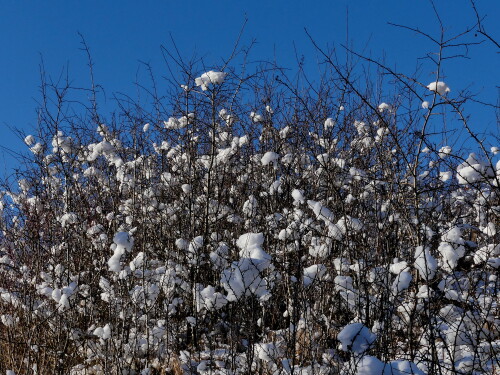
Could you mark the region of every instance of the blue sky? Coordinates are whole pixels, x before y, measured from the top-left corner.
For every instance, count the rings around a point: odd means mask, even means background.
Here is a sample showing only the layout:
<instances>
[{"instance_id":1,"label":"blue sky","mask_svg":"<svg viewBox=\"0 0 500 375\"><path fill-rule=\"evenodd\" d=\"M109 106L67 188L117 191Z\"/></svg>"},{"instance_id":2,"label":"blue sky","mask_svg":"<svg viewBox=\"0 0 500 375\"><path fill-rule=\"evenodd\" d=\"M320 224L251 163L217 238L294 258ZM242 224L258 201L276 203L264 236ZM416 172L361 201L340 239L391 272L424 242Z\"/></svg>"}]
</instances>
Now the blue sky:
<instances>
[{"instance_id":1,"label":"blue sky","mask_svg":"<svg viewBox=\"0 0 500 375\"><path fill-rule=\"evenodd\" d=\"M241 43L248 44L253 38L257 42L251 55L254 60L277 60L280 65L291 68L295 67L295 51L304 56L307 66L313 69L319 58L303 30L306 26L320 46L338 46L347 40L346 29L350 30L348 38L355 49L375 58L384 57L388 65L408 74L414 73L418 58L434 48L429 42L413 33L387 25L392 22L418 28L436 36L440 30L429 1L401 0L361 1L329 0L301 1L294 0L212 1L128 1L86 1L54 0L50 1L1 1L0 6L0 45L3 52L0 61L0 145L17 151L23 149L22 141L9 131L9 126L21 129L27 134L36 123L36 101L39 97L39 64L43 55L46 72L56 78L64 66L68 66L70 75L75 85L88 83L85 56L80 49L79 31L90 46L95 64L95 79L106 89L107 99L104 108L113 108L112 92L135 93L133 85L140 61L150 62L158 77L166 73L166 69L161 56L160 45L170 46L170 34L174 38L183 56L202 55L207 65L220 63L222 58L230 54L235 40L246 17L248 21ZM484 44L471 50L472 60L452 60L445 68L448 84L454 90L470 87L482 100L496 102L498 95L500 56L490 44ZM473 24L475 18L468 0L442 0L435 2L450 36ZM488 31L500 40L500 26L496 20L500 15L500 0L477 0L479 11L488 16L484 22ZM481 131L496 126L494 115L477 111L472 116ZM4 151L0 149L0 172L3 176L16 166L16 162ZM424 66L421 77L424 82L433 80L431 67Z\"/></svg>"}]
</instances>

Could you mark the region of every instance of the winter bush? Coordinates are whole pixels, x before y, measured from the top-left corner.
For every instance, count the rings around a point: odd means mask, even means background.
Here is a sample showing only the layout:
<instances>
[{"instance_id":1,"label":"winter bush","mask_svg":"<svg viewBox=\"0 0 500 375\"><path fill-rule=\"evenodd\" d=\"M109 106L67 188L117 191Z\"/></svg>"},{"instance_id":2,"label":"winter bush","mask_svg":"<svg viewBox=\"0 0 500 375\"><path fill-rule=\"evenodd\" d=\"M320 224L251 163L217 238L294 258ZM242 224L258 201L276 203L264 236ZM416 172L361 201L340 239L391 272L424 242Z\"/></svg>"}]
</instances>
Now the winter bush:
<instances>
[{"instance_id":1,"label":"winter bush","mask_svg":"<svg viewBox=\"0 0 500 375\"><path fill-rule=\"evenodd\" d=\"M25 166L1 192L0 251L0 371L27 374L479 374L498 372L500 343L497 269L500 264L500 191L500 164L484 145L499 142L497 137L474 144L476 153L468 155L445 144L440 135L427 135L429 123L448 107L469 131L463 112L464 101L438 77L428 85L400 78L391 84L395 97L383 96L352 78L348 69L325 57L326 66L322 80L314 86L300 79L294 84L273 67L263 66L250 76L229 65L204 72L185 68L181 87L170 87L171 96L160 96L150 91L150 105L119 101L120 112L105 124L93 100L82 118L68 115L71 103L61 96L56 107L42 106L38 134L25 137L28 150ZM45 85L47 98L62 92L58 86Z\"/></svg>"}]
</instances>

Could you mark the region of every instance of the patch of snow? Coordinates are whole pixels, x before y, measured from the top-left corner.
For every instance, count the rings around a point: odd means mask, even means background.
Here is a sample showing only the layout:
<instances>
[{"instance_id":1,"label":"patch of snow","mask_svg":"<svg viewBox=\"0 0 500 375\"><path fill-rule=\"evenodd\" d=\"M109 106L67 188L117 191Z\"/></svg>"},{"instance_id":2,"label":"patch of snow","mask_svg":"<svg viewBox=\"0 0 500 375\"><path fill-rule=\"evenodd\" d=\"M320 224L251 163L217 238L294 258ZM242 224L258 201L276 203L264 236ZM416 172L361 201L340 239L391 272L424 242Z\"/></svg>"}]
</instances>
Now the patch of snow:
<instances>
[{"instance_id":1,"label":"patch of snow","mask_svg":"<svg viewBox=\"0 0 500 375\"><path fill-rule=\"evenodd\" d=\"M223 72L213 71L212 70L202 74L201 76L196 78L194 83L198 86L201 86L202 90L206 91L211 84L217 85L218 84L222 84L224 81L227 74L227 73Z\"/></svg>"},{"instance_id":2,"label":"patch of snow","mask_svg":"<svg viewBox=\"0 0 500 375\"><path fill-rule=\"evenodd\" d=\"M269 151L265 153L261 159L261 161L262 165L266 166L273 162L274 166L279 158L279 156L277 153L270 151Z\"/></svg>"},{"instance_id":3,"label":"patch of snow","mask_svg":"<svg viewBox=\"0 0 500 375\"><path fill-rule=\"evenodd\" d=\"M438 93L438 94L443 96L447 94L447 93L451 91L447 84L441 81L433 82L431 82L427 87L430 91Z\"/></svg>"},{"instance_id":4,"label":"patch of snow","mask_svg":"<svg viewBox=\"0 0 500 375\"><path fill-rule=\"evenodd\" d=\"M369 349L376 339L376 335L370 331L370 329L361 323L353 323L345 326L342 330L337 337L341 344L341 349L344 351L351 351L358 354L365 352Z\"/></svg>"}]
</instances>

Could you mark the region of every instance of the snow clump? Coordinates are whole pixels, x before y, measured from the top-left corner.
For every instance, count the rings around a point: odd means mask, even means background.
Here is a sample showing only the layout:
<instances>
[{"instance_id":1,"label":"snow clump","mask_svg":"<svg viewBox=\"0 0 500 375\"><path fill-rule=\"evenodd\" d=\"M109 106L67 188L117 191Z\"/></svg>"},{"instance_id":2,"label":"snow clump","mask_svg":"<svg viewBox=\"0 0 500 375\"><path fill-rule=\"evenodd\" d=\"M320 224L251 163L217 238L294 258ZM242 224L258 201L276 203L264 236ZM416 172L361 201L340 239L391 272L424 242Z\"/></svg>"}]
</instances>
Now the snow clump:
<instances>
[{"instance_id":1,"label":"snow clump","mask_svg":"<svg viewBox=\"0 0 500 375\"><path fill-rule=\"evenodd\" d=\"M262 299L270 297L269 291L267 288L268 284L264 277L264 272L271 264L271 256L264 251L262 247L264 241L264 237L262 233L248 233L240 236L236 244L240 250L239 254L241 258L239 261L233 262L230 268L226 269L222 272L221 283L224 288L228 293L227 298L228 301L235 301L244 296L248 296L253 294Z\"/></svg>"},{"instance_id":2,"label":"snow clump","mask_svg":"<svg viewBox=\"0 0 500 375\"><path fill-rule=\"evenodd\" d=\"M438 82L431 82L427 87L430 91L435 92L442 96L446 95L447 93L451 91L447 84L441 81L436 81Z\"/></svg>"},{"instance_id":3,"label":"snow clump","mask_svg":"<svg viewBox=\"0 0 500 375\"><path fill-rule=\"evenodd\" d=\"M428 281L434 278L437 268L437 262L435 258L431 255L429 249L422 246L417 246L415 253L415 260L414 267L418 270L420 277Z\"/></svg>"},{"instance_id":4,"label":"snow clump","mask_svg":"<svg viewBox=\"0 0 500 375\"><path fill-rule=\"evenodd\" d=\"M223 72L213 71L212 70L202 74L201 76L195 79L195 83L197 86L201 86L202 90L204 91L208 90L208 89L211 84L215 84L215 85L223 83L227 74L227 73Z\"/></svg>"},{"instance_id":5,"label":"snow clump","mask_svg":"<svg viewBox=\"0 0 500 375\"><path fill-rule=\"evenodd\" d=\"M361 323L353 323L345 326L342 330L337 337L341 344L341 349L344 351L351 351L357 354L360 354L368 350L375 341L377 336L371 332L369 328L365 326Z\"/></svg>"},{"instance_id":6,"label":"snow clump","mask_svg":"<svg viewBox=\"0 0 500 375\"><path fill-rule=\"evenodd\" d=\"M125 254L126 251L130 252L134 243L133 239L128 232L119 232L114 236L113 241L114 242L111 246L111 248L114 252L112 257L108 261L109 271L120 272L122 269L120 262L121 257Z\"/></svg>"},{"instance_id":7,"label":"snow clump","mask_svg":"<svg viewBox=\"0 0 500 375\"><path fill-rule=\"evenodd\" d=\"M392 111L392 106L384 102L380 104L379 103L378 109L380 113L387 111L389 112Z\"/></svg>"},{"instance_id":8,"label":"snow clump","mask_svg":"<svg viewBox=\"0 0 500 375\"><path fill-rule=\"evenodd\" d=\"M275 166L278 159L279 159L279 155L277 153L270 151L265 153L261 160L262 165L266 166L272 163L273 163Z\"/></svg>"}]
</instances>

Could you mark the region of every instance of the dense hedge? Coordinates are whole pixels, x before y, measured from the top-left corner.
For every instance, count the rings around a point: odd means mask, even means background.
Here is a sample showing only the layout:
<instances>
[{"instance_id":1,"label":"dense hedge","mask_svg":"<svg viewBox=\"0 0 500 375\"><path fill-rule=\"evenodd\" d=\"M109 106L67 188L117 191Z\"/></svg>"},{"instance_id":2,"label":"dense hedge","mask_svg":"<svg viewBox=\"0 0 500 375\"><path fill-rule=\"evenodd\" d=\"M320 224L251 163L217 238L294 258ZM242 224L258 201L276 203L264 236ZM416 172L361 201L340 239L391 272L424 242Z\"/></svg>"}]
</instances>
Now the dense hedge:
<instances>
[{"instance_id":1,"label":"dense hedge","mask_svg":"<svg viewBox=\"0 0 500 375\"><path fill-rule=\"evenodd\" d=\"M500 340L498 294L500 202L499 197L500 164L494 162L498 148L486 149L487 141L475 144L477 155L466 156L444 143L440 136L427 134L433 119L461 107L439 79L426 87L413 82L395 87L399 94L385 103L368 88L362 91L336 66L316 87L295 85L264 71L241 79L233 70L211 71L199 76L186 74L184 83L169 98L153 96L151 108L120 102L122 112L105 126L92 105L84 118L76 118L66 109L72 104L63 100L41 108L39 134L25 137L31 154L11 185L1 193L0 275L0 371L18 374L244 374L408 374L480 374L497 372Z\"/></svg>"}]
</instances>

